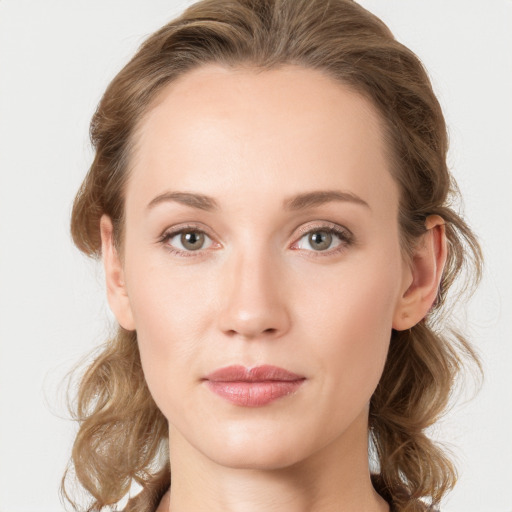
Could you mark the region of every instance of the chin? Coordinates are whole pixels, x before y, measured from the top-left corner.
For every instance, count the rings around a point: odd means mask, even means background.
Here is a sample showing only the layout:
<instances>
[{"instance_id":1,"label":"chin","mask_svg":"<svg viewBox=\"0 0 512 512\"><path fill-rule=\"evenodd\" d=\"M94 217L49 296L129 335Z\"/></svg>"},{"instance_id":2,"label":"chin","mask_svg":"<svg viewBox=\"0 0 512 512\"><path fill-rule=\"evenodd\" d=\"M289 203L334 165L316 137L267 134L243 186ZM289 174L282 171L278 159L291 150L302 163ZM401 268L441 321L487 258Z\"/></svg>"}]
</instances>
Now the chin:
<instances>
[{"instance_id":1,"label":"chin","mask_svg":"<svg viewBox=\"0 0 512 512\"><path fill-rule=\"evenodd\" d=\"M195 446L211 460L223 466L238 469L255 469L266 470L281 469L292 466L306 458L321 447L309 446L303 440L310 438L304 432L292 431L280 423L276 429L276 423L269 425L264 422L255 422L251 425L242 423L228 426L222 435L216 435L211 431L201 438L200 445Z\"/></svg>"},{"instance_id":2,"label":"chin","mask_svg":"<svg viewBox=\"0 0 512 512\"><path fill-rule=\"evenodd\" d=\"M274 470L283 469L292 466L301 460L301 455L298 451L296 446L285 447L283 446L263 446L259 443L251 441L242 445L230 443L226 447L226 443L217 450L212 450L210 446L207 455L213 461L225 467L229 467L234 469L261 470Z\"/></svg>"}]
</instances>

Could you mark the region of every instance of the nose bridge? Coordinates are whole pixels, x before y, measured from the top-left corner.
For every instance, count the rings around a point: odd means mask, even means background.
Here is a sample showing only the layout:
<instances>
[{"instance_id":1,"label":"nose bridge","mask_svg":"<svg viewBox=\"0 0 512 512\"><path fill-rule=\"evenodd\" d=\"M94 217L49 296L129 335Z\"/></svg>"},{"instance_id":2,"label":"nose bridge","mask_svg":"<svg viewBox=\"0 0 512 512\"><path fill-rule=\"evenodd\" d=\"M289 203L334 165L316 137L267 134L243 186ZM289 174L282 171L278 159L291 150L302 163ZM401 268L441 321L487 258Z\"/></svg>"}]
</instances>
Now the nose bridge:
<instances>
[{"instance_id":1,"label":"nose bridge","mask_svg":"<svg viewBox=\"0 0 512 512\"><path fill-rule=\"evenodd\" d=\"M254 338L260 336L278 336L287 330L289 322L287 307L283 299L280 265L268 244L262 244L258 246L253 242L234 249L227 260L223 273L224 279L222 309L219 319L220 329L225 333L232 336L237 334L245 338Z\"/></svg>"}]
</instances>

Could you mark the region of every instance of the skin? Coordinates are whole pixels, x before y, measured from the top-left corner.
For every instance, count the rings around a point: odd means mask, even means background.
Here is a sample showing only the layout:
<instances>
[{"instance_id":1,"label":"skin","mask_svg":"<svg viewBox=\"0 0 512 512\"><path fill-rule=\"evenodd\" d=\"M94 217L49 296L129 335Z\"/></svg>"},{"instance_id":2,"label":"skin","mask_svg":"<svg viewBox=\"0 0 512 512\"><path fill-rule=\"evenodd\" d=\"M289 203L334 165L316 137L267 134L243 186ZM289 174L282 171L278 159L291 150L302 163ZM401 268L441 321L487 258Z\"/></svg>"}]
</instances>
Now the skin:
<instances>
[{"instance_id":1,"label":"skin","mask_svg":"<svg viewBox=\"0 0 512 512\"><path fill-rule=\"evenodd\" d=\"M438 216L427 219L427 232L407 260L399 243L398 211L399 189L391 175L379 115L366 99L320 72L291 66L265 72L208 65L189 72L165 89L140 123L126 193L126 225L121 255L112 244L112 224L106 215L100 221L109 303L122 327L137 330L143 368L150 391L168 421L172 484L158 511L354 511L376 512L390 509L372 488L369 475L367 437L369 400L382 374L392 329L408 329L423 318L434 301L446 255L443 222ZM202 379L213 370L235 364L250 367L269 363L306 377L298 391L261 407L248 408L235 405L212 393ZM344 192L342 198L293 210L286 208L286 201L299 194L331 190ZM213 198L219 207L211 211L162 196L171 192L202 194ZM163 236L178 229L206 233L201 249L183 247L180 235ZM334 225L343 235L332 234L328 249L313 246L308 232L326 236Z\"/></svg>"}]
</instances>

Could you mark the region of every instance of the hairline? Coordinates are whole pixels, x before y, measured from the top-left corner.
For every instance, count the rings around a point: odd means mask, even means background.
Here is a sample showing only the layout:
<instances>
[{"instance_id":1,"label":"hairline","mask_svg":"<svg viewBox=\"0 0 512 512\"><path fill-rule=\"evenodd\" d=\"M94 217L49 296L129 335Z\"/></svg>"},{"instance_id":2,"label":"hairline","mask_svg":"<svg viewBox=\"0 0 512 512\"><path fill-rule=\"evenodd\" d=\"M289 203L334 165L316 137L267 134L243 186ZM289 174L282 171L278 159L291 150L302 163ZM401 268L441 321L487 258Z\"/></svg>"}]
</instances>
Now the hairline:
<instances>
[{"instance_id":1,"label":"hairline","mask_svg":"<svg viewBox=\"0 0 512 512\"><path fill-rule=\"evenodd\" d=\"M342 86L365 100L366 106L371 109L375 117L382 142L383 155L388 163L388 170L399 190L397 214L400 248L403 260L410 261L413 247L411 241L407 240L406 234L401 222L402 212L402 200L403 188L398 179L400 163L396 151L391 123L385 119L384 113L381 108L364 88L344 79L325 67L314 66L306 62L302 62L282 60L270 65L259 64L249 58L231 62L221 59L211 59L195 62L185 69L179 70L156 86L147 103L141 110L140 114L127 138L122 157L125 161L125 165L120 193L122 205L120 218L116 220L113 232L115 246L122 259L123 255L126 220L125 210L126 196L126 190L135 165L137 151L141 138L141 132L146 119L164 100L169 88L193 72L209 66L220 67L231 71L244 70L257 74L289 67L317 72L328 78L334 83Z\"/></svg>"}]
</instances>

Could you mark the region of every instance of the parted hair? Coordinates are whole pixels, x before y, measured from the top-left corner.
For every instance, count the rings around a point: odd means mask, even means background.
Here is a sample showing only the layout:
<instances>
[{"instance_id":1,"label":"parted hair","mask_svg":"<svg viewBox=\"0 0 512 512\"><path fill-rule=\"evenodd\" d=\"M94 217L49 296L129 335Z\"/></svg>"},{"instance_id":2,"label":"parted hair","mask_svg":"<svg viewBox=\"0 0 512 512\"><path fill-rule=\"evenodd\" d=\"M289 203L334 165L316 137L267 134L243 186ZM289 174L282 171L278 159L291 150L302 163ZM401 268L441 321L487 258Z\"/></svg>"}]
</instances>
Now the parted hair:
<instances>
[{"instance_id":1,"label":"parted hair","mask_svg":"<svg viewBox=\"0 0 512 512\"><path fill-rule=\"evenodd\" d=\"M406 255L425 231L425 219L435 213L445 220L448 257L437 298L427 317L408 331L392 331L388 357L381 380L370 401L369 438L377 468L371 479L376 489L398 512L412 512L435 507L456 482L456 470L446 450L431 440L425 431L444 414L462 368L480 368L477 355L462 333L457 330L449 307L467 286L452 286L455 280L476 284L481 273L482 255L474 234L456 209L457 189L446 163L448 140L445 121L428 76L418 57L396 40L385 24L352 0L201 0L187 8L184 13L150 36L108 86L91 121L90 134L96 157L76 196L72 212L71 229L75 245L88 256L101 258L100 218L105 213L113 220L115 244L122 250L124 191L137 127L161 90L186 72L212 62L232 68L247 66L262 71L292 64L322 72L367 98L381 115L391 172L400 189L399 219L402 247ZM142 373L136 333L118 327L117 333L104 344L80 378L72 411L79 426L70 463L62 482L62 493L76 510L80 510L69 484L77 480L90 499L87 511L100 511L125 497L134 481L143 489L127 502L126 512L154 512L171 479L166 443L168 432L167 421L153 401Z\"/></svg>"}]
</instances>

